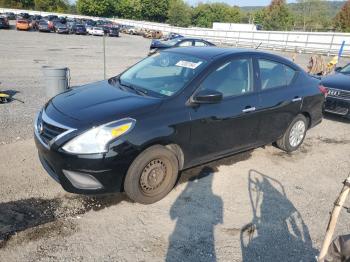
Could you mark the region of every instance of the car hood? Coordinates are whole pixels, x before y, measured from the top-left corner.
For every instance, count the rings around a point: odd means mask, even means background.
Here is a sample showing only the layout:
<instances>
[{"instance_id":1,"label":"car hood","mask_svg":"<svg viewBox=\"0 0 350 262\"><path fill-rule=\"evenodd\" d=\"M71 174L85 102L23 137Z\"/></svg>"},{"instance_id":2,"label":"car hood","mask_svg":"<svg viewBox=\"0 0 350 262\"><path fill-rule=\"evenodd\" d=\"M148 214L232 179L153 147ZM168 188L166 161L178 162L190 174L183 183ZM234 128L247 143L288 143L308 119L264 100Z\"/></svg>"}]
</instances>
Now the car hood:
<instances>
[{"instance_id":1,"label":"car hood","mask_svg":"<svg viewBox=\"0 0 350 262\"><path fill-rule=\"evenodd\" d=\"M117 86L111 85L108 80L98 82L71 89L55 97L51 100L51 104L59 111L63 114L75 120L81 121L85 124L93 124L93 125L105 123L127 117L135 117L141 114L144 114L157 109L161 103L161 99L146 96L142 96L122 90Z\"/></svg>"},{"instance_id":2,"label":"car hood","mask_svg":"<svg viewBox=\"0 0 350 262\"><path fill-rule=\"evenodd\" d=\"M348 75L340 73L338 73L322 78L322 85L326 87L331 88L340 89L350 91L350 75Z\"/></svg>"}]
</instances>

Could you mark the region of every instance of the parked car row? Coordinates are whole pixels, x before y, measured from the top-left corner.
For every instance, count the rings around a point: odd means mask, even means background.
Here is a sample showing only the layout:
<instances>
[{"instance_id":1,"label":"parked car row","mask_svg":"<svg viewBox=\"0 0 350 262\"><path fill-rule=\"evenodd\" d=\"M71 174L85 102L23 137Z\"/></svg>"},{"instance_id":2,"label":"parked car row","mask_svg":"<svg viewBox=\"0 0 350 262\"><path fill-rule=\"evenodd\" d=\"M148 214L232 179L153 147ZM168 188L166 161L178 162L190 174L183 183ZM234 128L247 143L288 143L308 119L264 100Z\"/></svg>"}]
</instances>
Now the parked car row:
<instances>
[{"instance_id":1,"label":"parked car row","mask_svg":"<svg viewBox=\"0 0 350 262\"><path fill-rule=\"evenodd\" d=\"M133 26L126 25L122 27L121 32L128 34L134 35L138 35L142 36L146 38L153 39L159 39L163 38L163 32L158 30L153 30L142 28L137 28Z\"/></svg>"},{"instance_id":2,"label":"parked car row","mask_svg":"<svg viewBox=\"0 0 350 262\"><path fill-rule=\"evenodd\" d=\"M89 19L73 19L65 17L59 17L55 15L49 15L44 17L40 15L30 15L27 13L23 13L16 15L12 13L5 13L0 16L0 28L10 28L9 20L16 20L16 30L20 30L25 31L33 30L41 32L54 32L59 34L63 34L92 35L101 36L106 35L112 37L119 37L119 31L120 25L107 20L100 20L96 21Z\"/></svg>"}]
</instances>

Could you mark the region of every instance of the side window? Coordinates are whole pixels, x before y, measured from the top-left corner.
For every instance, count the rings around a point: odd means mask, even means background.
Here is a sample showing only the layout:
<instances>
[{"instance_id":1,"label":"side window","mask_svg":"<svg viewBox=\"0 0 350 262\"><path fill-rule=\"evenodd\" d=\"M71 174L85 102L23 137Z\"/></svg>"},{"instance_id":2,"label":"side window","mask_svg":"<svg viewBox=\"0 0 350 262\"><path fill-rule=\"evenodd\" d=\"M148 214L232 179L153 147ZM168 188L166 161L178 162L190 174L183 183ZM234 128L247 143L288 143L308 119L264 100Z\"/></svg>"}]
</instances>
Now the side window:
<instances>
[{"instance_id":1,"label":"side window","mask_svg":"<svg viewBox=\"0 0 350 262\"><path fill-rule=\"evenodd\" d=\"M285 84L290 85L292 81L293 80L296 73L294 69L290 68L289 66L285 66L286 74L286 81L287 83Z\"/></svg>"},{"instance_id":2,"label":"side window","mask_svg":"<svg viewBox=\"0 0 350 262\"><path fill-rule=\"evenodd\" d=\"M275 88L282 87L286 87L291 84L292 81L295 75L295 70L285 65L280 63L267 60L265 60L259 59L260 76L261 80L261 86L262 90L272 89Z\"/></svg>"},{"instance_id":3,"label":"side window","mask_svg":"<svg viewBox=\"0 0 350 262\"><path fill-rule=\"evenodd\" d=\"M195 41L195 46L200 47L204 47L208 45L204 42L200 41Z\"/></svg>"},{"instance_id":4,"label":"side window","mask_svg":"<svg viewBox=\"0 0 350 262\"><path fill-rule=\"evenodd\" d=\"M241 95L246 93L253 92L254 87L253 80L253 68L251 59L237 59L226 63L217 68L216 70L209 74L209 76L201 83L200 88L202 90L214 90L218 91L222 93L224 98L227 97Z\"/></svg>"},{"instance_id":5,"label":"side window","mask_svg":"<svg viewBox=\"0 0 350 262\"><path fill-rule=\"evenodd\" d=\"M192 41L184 41L179 44L178 45L178 46L183 47L192 46Z\"/></svg>"}]
</instances>

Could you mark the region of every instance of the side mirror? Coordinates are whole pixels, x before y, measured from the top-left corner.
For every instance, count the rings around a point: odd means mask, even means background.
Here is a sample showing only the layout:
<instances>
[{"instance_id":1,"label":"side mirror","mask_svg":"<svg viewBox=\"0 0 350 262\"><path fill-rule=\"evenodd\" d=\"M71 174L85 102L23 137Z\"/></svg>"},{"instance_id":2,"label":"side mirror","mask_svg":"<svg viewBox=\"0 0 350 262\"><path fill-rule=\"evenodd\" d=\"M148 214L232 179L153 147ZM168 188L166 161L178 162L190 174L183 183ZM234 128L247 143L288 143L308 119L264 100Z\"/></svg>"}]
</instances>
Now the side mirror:
<instances>
[{"instance_id":1,"label":"side mirror","mask_svg":"<svg viewBox=\"0 0 350 262\"><path fill-rule=\"evenodd\" d=\"M336 67L335 70L335 72L338 72L342 70L344 68L342 67Z\"/></svg>"},{"instance_id":2,"label":"side mirror","mask_svg":"<svg viewBox=\"0 0 350 262\"><path fill-rule=\"evenodd\" d=\"M211 104L218 103L222 100L223 96L224 95L220 92L213 90L202 90L197 93L197 95L196 93L192 99L192 102L198 104Z\"/></svg>"}]
</instances>

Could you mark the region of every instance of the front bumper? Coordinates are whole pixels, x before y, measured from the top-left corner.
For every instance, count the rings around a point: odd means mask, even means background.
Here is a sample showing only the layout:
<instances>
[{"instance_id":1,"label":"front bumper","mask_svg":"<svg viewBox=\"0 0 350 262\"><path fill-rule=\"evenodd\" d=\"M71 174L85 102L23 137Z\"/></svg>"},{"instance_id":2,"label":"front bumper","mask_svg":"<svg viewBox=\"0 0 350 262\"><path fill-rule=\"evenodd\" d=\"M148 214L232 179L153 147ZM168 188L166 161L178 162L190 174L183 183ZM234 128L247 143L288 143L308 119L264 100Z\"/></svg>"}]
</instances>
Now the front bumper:
<instances>
[{"instance_id":1,"label":"front bumper","mask_svg":"<svg viewBox=\"0 0 350 262\"><path fill-rule=\"evenodd\" d=\"M38 31L43 32L50 32L52 31L48 28L38 28Z\"/></svg>"},{"instance_id":2,"label":"front bumper","mask_svg":"<svg viewBox=\"0 0 350 262\"><path fill-rule=\"evenodd\" d=\"M350 117L350 100L334 98L335 97L327 97L325 103L325 107L324 111L328 113L334 114L347 117Z\"/></svg>"},{"instance_id":3,"label":"front bumper","mask_svg":"<svg viewBox=\"0 0 350 262\"><path fill-rule=\"evenodd\" d=\"M57 32L59 34L69 34L69 30L67 29L58 29Z\"/></svg>"},{"instance_id":4,"label":"front bumper","mask_svg":"<svg viewBox=\"0 0 350 262\"><path fill-rule=\"evenodd\" d=\"M107 153L101 154L79 155L74 155L67 153L61 149L59 140L65 139L65 136L61 137L57 142L54 138L48 145L43 138L38 128L38 116L35 125L34 137L40 160L44 168L52 178L58 182L68 192L80 194L94 194L118 192L123 191L123 185L125 176L129 167L138 154L137 150L127 142L120 141L112 145Z\"/></svg>"}]
</instances>

